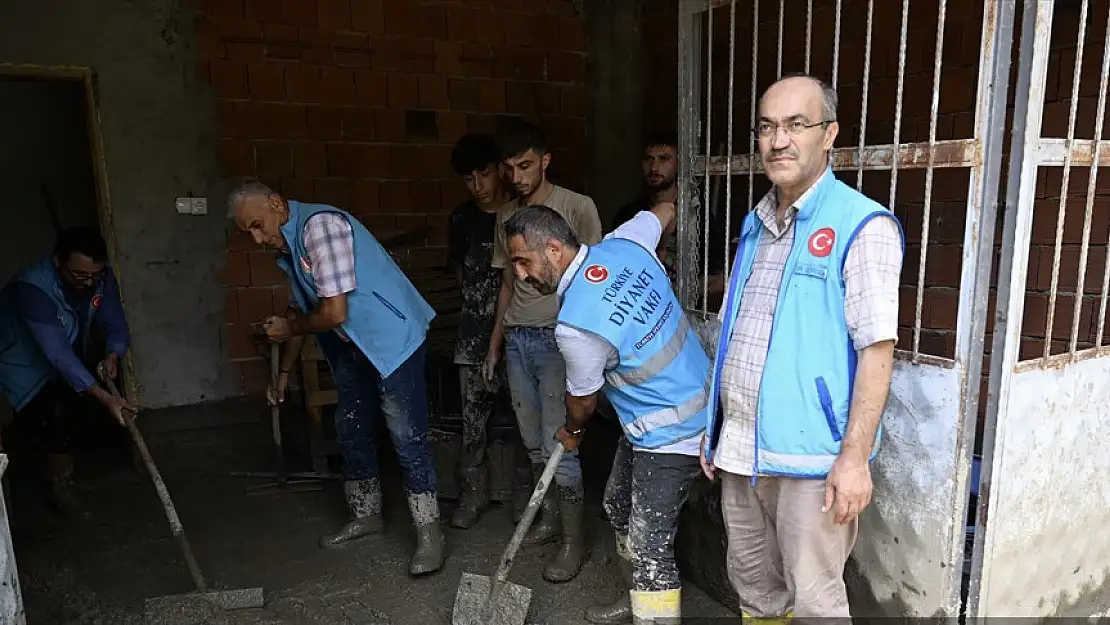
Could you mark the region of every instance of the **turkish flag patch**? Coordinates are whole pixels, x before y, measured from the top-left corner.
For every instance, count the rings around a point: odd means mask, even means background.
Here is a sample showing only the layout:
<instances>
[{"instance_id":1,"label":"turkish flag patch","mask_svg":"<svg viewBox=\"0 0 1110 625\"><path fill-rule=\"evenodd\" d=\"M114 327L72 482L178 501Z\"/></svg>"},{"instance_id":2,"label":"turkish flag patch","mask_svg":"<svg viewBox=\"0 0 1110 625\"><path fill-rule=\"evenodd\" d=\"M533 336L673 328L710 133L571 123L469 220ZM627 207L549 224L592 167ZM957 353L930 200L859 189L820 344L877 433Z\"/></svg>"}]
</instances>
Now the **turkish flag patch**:
<instances>
[{"instance_id":1,"label":"turkish flag patch","mask_svg":"<svg viewBox=\"0 0 1110 625\"><path fill-rule=\"evenodd\" d=\"M817 231L809 238L808 247L811 254L816 257L826 257L831 253L835 239L835 231L830 228L822 228Z\"/></svg>"}]
</instances>

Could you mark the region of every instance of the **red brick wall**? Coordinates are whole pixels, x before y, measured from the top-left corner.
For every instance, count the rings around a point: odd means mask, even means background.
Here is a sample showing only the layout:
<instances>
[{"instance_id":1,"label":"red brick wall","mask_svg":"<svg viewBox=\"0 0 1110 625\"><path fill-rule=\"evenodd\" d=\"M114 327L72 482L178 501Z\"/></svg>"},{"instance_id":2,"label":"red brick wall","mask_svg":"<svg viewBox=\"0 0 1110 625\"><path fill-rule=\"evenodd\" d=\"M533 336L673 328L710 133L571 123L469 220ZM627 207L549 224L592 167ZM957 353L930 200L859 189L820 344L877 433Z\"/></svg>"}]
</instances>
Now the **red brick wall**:
<instances>
[{"instance_id":1,"label":"red brick wall","mask_svg":"<svg viewBox=\"0 0 1110 625\"><path fill-rule=\"evenodd\" d=\"M226 175L257 175L292 199L332 203L353 213L379 236L431 226L427 239L398 255L413 280L441 315L436 325L440 336L449 336L453 312L457 307L452 286L436 269L442 262L447 214L466 193L449 168L450 145L465 131L492 131L499 116L520 114L539 122L549 134L553 149L552 178L580 189L585 135L585 47L583 23L571 0L196 0L198 69L214 88L217 99L220 162ZM229 287L225 332L227 348L240 372L244 391L264 388L267 366L247 337L247 324L283 308L288 295L270 254L256 249L248 239L231 231L224 282Z\"/></svg>"}]
</instances>

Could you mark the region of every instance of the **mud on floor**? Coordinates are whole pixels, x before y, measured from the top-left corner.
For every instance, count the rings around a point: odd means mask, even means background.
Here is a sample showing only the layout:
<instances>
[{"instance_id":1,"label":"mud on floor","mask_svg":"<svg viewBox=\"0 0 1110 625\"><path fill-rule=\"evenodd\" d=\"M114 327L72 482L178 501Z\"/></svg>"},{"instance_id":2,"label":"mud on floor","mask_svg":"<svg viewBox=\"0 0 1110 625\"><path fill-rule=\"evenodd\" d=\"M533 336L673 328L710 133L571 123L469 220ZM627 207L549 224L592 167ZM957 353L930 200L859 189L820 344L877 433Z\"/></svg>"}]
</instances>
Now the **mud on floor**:
<instances>
[{"instance_id":1,"label":"mud on floor","mask_svg":"<svg viewBox=\"0 0 1110 625\"><path fill-rule=\"evenodd\" d=\"M316 539L347 520L339 481L328 482L322 492L250 496L244 490L254 482L228 475L233 471L266 470L271 463L267 423L250 423L148 436L152 452L170 491L201 568L214 589L264 587L267 605L263 609L228 612L200 607L169 620L151 620L152 625L284 625L288 624L447 625L462 572L492 575L513 529L507 509L495 506L470 530L445 529L448 559L442 571L420 580L408 577L407 564L414 540L391 453L382 453L387 521L385 534L368 537L335 552L318 549ZM95 455L78 458L78 493L93 516L86 522L61 523L45 508L25 476L12 475L9 503L16 554L29 624L132 625L145 624L144 599L192 591L191 581L147 474L135 470L127 461L99 462ZM533 589L529 624L570 625L582 624L585 606L612 601L620 592L616 566L606 563L612 540L606 523L596 513L592 515L593 551L576 580L556 586L541 579L543 566L555 545L521 551L509 579ZM737 617L688 584L684 589L684 614L695 617ZM591 481L605 483L606 465L584 467ZM290 470L304 470L302 461L291 458ZM600 486L589 492L596 510ZM443 504L440 516L449 518L450 504Z\"/></svg>"}]
</instances>

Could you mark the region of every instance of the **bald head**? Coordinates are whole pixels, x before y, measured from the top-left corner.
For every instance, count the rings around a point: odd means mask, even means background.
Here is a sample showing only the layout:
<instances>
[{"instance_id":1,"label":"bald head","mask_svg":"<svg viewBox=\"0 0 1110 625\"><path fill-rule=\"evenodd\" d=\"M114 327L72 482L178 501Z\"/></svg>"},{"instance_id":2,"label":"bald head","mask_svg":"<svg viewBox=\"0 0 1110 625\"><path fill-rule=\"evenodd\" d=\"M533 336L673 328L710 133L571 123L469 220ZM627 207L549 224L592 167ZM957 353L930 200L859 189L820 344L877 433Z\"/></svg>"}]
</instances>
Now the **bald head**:
<instances>
[{"instance_id":1,"label":"bald head","mask_svg":"<svg viewBox=\"0 0 1110 625\"><path fill-rule=\"evenodd\" d=\"M289 218L287 203L279 194L259 180L247 178L234 186L227 196L229 216L240 230L250 233L256 243L274 249L283 251L288 248L280 228Z\"/></svg>"},{"instance_id":2,"label":"bald head","mask_svg":"<svg viewBox=\"0 0 1110 625\"><path fill-rule=\"evenodd\" d=\"M828 165L828 154L838 133L836 118L837 96L835 90L819 79L806 75L791 75L778 80L766 90L760 100L756 131L765 173L784 195L780 200L793 201L819 178Z\"/></svg>"}]
</instances>

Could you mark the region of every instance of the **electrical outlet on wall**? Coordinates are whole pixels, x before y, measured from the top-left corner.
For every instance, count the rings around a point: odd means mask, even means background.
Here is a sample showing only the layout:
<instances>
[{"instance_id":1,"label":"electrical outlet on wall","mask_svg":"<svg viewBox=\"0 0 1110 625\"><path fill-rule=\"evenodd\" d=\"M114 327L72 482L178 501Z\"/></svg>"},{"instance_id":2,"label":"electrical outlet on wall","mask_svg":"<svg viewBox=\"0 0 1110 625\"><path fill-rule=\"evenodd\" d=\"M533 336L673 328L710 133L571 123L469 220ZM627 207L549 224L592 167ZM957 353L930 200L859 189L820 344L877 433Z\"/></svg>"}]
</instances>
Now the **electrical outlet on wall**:
<instances>
[{"instance_id":1,"label":"electrical outlet on wall","mask_svg":"<svg viewBox=\"0 0 1110 625\"><path fill-rule=\"evenodd\" d=\"M207 199L204 197L197 197L192 199L191 213L195 215L207 215Z\"/></svg>"}]
</instances>

